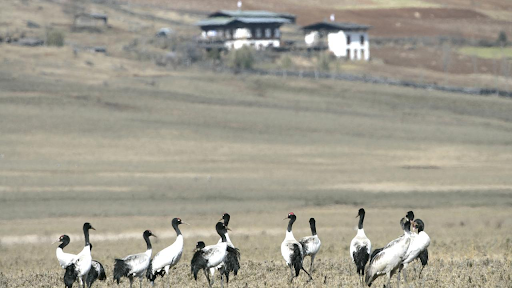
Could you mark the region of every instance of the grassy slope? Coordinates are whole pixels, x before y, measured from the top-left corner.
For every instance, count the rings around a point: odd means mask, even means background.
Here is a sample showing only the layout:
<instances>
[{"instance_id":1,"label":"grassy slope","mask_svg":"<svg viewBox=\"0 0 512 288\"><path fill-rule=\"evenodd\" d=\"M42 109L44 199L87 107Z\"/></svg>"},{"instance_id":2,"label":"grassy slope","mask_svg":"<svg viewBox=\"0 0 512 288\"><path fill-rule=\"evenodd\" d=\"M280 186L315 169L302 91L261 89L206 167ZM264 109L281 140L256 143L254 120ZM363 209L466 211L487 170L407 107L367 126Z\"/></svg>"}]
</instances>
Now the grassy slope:
<instances>
[{"instance_id":1,"label":"grassy slope","mask_svg":"<svg viewBox=\"0 0 512 288\"><path fill-rule=\"evenodd\" d=\"M467 286L469 281L497 286L506 284L510 271L509 258L510 201L511 183L510 176L510 100L491 97L475 97L357 83L221 75L200 71L167 72L148 64L84 53L75 58L69 48L24 49L1 46L4 64L0 73L1 152L0 173L1 244L0 283L13 287L46 285L59 286L61 274L48 243L63 232L72 235L71 252L79 250L81 240L79 226L89 220L98 230L91 240L95 243L94 256L112 270L112 258L143 250L139 232L149 228L162 236L154 246L159 251L175 238L169 228L170 217L180 216L194 225L186 228L186 252L178 269L173 272L172 284L182 286L193 285L187 273L193 242L203 239L210 243L215 240L211 227L221 212L228 211L233 215L233 240L242 249L244 270L232 285L285 287L287 274L278 251L283 232L282 214L291 210L301 215L295 231L298 236L307 234L307 217L317 217L324 244L313 286L356 285L357 281L346 253L353 231L355 211L362 205L368 210L366 229L377 248L399 235L396 220L411 207L424 220L433 239L430 265L425 272L425 286ZM446 265L455 266L447 273Z\"/></svg>"}]
</instances>

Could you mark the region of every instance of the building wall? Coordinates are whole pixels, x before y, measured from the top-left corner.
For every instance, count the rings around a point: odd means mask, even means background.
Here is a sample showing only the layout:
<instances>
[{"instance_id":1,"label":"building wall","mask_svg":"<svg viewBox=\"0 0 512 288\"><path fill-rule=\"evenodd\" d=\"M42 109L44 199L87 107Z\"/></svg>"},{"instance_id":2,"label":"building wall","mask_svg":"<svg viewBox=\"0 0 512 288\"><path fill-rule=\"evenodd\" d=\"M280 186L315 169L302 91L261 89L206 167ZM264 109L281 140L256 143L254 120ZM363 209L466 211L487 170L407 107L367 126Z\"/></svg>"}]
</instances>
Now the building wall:
<instances>
[{"instance_id":1,"label":"building wall","mask_svg":"<svg viewBox=\"0 0 512 288\"><path fill-rule=\"evenodd\" d=\"M318 44L320 40L320 36L318 31L312 31L305 35L305 42L308 47L310 47L314 46Z\"/></svg>"},{"instance_id":2,"label":"building wall","mask_svg":"<svg viewBox=\"0 0 512 288\"><path fill-rule=\"evenodd\" d=\"M277 39L238 39L236 40L230 40L225 42L225 45L228 50L233 49L239 49L245 46L253 47L258 50L263 49L270 47L279 47L281 42Z\"/></svg>"},{"instance_id":3,"label":"building wall","mask_svg":"<svg viewBox=\"0 0 512 288\"><path fill-rule=\"evenodd\" d=\"M370 59L369 42L368 33L360 31L346 31L348 32L341 31L330 33L328 35L328 44L329 50L333 52L336 57L346 57L351 60L364 60L368 61ZM361 42L360 36L364 36L364 40L362 44ZM350 45L347 41L350 36Z\"/></svg>"}]
</instances>

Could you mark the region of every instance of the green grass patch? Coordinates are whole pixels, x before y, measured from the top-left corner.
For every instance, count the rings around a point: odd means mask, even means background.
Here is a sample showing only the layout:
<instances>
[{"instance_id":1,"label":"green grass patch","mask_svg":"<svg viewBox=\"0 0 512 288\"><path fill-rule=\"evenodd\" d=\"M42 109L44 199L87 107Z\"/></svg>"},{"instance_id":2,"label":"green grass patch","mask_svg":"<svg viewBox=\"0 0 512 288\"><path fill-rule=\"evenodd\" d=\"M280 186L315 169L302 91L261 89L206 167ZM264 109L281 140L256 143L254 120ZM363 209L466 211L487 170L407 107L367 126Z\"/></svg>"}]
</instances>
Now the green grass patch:
<instances>
[{"instance_id":1,"label":"green grass patch","mask_svg":"<svg viewBox=\"0 0 512 288\"><path fill-rule=\"evenodd\" d=\"M470 56L475 56L479 58L490 59L512 58L512 47L507 47L503 48L499 47L463 47L458 50L459 53Z\"/></svg>"}]
</instances>

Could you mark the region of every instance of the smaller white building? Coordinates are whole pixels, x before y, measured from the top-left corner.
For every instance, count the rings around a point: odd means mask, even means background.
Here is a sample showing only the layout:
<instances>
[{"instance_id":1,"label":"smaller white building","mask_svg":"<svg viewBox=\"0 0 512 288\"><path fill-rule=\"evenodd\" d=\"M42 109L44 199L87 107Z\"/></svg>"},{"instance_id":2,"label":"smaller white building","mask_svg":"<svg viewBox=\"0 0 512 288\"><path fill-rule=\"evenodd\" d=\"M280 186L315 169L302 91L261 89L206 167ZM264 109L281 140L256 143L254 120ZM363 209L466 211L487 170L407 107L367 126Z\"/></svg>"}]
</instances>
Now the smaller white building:
<instances>
[{"instance_id":1,"label":"smaller white building","mask_svg":"<svg viewBox=\"0 0 512 288\"><path fill-rule=\"evenodd\" d=\"M326 48L330 51L337 57L344 57L351 60L364 60L368 61L370 59L370 55L368 31L370 26L351 23L329 22L325 21L305 26L302 28L305 33L305 41L307 46L313 48Z\"/></svg>"}]
</instances>

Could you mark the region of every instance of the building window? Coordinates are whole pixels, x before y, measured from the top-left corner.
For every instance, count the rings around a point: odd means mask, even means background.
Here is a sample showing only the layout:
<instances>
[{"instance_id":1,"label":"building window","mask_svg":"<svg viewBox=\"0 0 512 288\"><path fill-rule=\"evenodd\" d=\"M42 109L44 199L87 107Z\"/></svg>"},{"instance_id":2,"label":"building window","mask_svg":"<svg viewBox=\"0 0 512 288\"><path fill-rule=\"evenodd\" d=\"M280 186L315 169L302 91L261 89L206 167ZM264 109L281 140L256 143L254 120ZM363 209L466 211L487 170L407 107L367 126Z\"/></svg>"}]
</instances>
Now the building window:
<instances>
[{"instance_id":1,"label":"building window","mask_svg":"<svg viewBox=\"0 0 512 288\"><path fill-rule=\"evenodd\" d=\"M350 45L351 41L351 36L349 36L351 35L347 36L347 45Z\"/></svg>"},{"instance_id":2,"label":"building window","mask_svg":"<svg viewBox=\"0 0 512 288\"><path fill-rule=\"evenodd\" d=\"M257 28L256 31L255 35L256 33L256 38L261 38L262 36L262 32L261 28Z\"/></svg>"},{"instance_id":3,"label":"building window","mask_svg":"<svg viewBox=\"0 0 512 288\"><path fill-rule=\"evenodd\" d=\"M360 54L361 57L360 58L361 60L365 60L364 51L364 49L361 49Z\"/></svg>"},{"instance_id":4,"label":"building window","mask_svg":"<svg viewBox=\"0 0 512 288\"><path fill-rule=\"evenodd\" d=\"M360 38L360 44L363 45L364 45L365 38L364 35L361 35Z\"/></svg>"},{"instance_id":5,"label":"building window","mask_svg":"<svg viewBox=\"0 0 512 288\"><path fill-rule=\"evenodd\" d=\"M232 38L231 37L230 31L228 30L226 30L225 33L225 37L228 39Z\"/></svg>"},{"instance_id":6,"label":"building window","mask_svg":"<svg viewBox=\"0 0 512 288\"><path fill-rule=\"evenodd\" d=\"M347 59L351 59L351 54L350 56L351 52L350 54L350 49L348 49L346 50L347 54L346 52L347 58Z\"/></svg>"},{"instance_id":7,"label":"building window","mask_svg":"<svg viewBox=\"0 0 512 288\"><path fill-rule=\"evenodd\" d=\"M274 32L275 39L276 38L280 38L281 34L280 36L280 32L279 28L276 28Z\"/></svg>"},{"instance_id":8,"label":"building window","mask_svg":"<svg viewBox=\"0 0 512 288\"><path fill-rule=\"evenodd\" d=\"M271 38L272 30L270 28L266 28L265 31L265 38Z\"/></svg>"}]
</instances>

